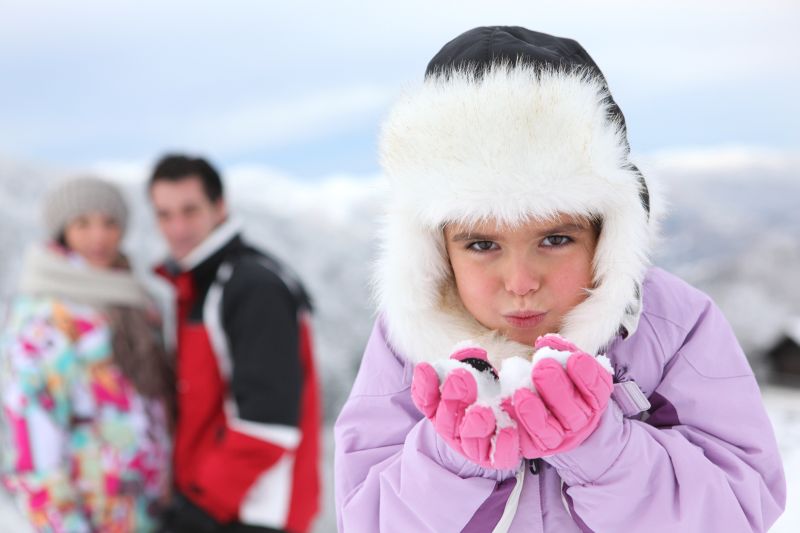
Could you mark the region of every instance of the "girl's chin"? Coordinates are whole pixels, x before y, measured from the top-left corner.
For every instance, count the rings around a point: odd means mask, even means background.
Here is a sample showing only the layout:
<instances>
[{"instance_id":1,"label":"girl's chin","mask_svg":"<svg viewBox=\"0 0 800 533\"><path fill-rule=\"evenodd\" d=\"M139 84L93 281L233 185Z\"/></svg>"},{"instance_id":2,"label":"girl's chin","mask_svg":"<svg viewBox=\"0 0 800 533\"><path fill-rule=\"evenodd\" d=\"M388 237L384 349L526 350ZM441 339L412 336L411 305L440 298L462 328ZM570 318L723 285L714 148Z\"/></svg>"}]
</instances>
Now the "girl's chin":
<instances>
[{"instance_id":1,"label":"girl's chin","mask_svg":"<svg viewBox=\"0 0 800 533\"><path fill-rule=\"evenodd\" d=\"M536 340L540 337L549 333L556 333L558 329L545 327L543 328L536 328L532 330L521 331L517 330L507 330L502 333L509 339L520 344L532 347L535 345Z\"/></svg>"},{"instance_id":2,"label":"girl's chin","mask_svg":"<svg viewBox=\"0 0 800 533\"><path fill-rule=\"evenodd\" d=\"M532 332L534 333L529 332L524 334L521 334L513 332L505 332L505 336L511 340L520 344L528 346L533 347L537 339L546 332L540 333Z\"/></svg>"}]
</instances>

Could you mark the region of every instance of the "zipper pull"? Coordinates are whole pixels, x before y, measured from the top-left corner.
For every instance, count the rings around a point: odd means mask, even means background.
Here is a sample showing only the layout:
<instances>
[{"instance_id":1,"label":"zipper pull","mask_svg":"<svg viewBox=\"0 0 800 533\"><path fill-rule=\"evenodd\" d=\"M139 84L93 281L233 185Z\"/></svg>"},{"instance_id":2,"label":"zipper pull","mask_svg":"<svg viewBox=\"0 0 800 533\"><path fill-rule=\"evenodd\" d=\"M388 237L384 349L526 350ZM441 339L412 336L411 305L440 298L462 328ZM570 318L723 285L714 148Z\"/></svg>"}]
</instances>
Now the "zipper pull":
<instances>
[{"instance_id":1,"label":"zipper pull","mask_svg":"<svg viewBox=\"0 0 800 533\"><path fill-rule=\"evenodd\" d=\"M537 459L530 459L528 460L529 468L530 472L534 475L538 475L540 471L540 459L536 458Z\"/></svg>"}]
</instances>

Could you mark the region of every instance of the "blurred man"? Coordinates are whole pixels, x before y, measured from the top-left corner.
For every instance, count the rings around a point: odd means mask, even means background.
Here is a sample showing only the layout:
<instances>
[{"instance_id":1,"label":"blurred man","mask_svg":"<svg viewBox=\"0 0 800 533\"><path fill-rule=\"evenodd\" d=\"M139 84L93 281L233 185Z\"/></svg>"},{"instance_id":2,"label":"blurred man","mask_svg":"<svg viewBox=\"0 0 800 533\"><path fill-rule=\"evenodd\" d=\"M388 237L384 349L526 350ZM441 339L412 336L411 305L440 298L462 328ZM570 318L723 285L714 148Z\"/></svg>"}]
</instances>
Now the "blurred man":
<instances>
[{"instance_id":1,"label":"blurred man","mask_svg":"<svg viewBox=\"0 0 800 533\"><path fill-rule=\"evenodd\" d=\"M310 301L298 280L274 259L242 242L240 225L228 212L219 173L204 159L170 154L157 163L150 179L149 191L159 227L169 247L170 257L156 270L175 287L177 302L177 419L173 460L176 495L166 523L169 532L304 532L309 529L319 504L319 404L309 325Z\"/></svg>"}]
</instances>

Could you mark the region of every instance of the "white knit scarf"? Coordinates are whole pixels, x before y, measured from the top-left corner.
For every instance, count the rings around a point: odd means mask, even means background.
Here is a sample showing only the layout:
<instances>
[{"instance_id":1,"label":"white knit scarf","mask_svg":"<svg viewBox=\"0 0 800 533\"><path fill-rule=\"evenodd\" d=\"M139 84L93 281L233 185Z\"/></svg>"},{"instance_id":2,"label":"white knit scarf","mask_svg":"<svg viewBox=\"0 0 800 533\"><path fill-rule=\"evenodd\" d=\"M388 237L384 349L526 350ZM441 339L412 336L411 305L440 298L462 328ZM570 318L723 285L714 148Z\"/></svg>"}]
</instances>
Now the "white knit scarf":
<instances>
[{"instance_id":1,"label":"white knit scarf","mask_svg":"<svg viewBox=\"0 0 800 533\"><path fill-rule=\"evenodd\" d=\"M147 293L129 270L108 270L95 268L88 265L76 265L61 253L43 246L33 246L27 252L20 281L19 292L23 294L62 298L84 304L101 306L120 305L144 309L148 304Z\"/></svg>"}]
</instances>

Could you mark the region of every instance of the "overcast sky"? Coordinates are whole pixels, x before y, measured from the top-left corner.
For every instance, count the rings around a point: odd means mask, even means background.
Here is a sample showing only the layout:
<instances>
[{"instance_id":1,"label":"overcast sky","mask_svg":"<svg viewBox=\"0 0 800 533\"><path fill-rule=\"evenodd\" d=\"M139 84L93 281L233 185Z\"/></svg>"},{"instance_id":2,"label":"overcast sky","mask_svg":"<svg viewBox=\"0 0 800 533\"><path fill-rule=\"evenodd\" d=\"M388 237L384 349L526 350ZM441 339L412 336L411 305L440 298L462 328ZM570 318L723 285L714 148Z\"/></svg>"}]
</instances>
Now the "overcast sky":
<instances>
[{"instance_id":1,"label":"overcast sky","mask_svg":"<svg viewBox=\"0 0 800 533\"><path fill-rule=\"evenodd\" d=\"M794 151L800 149L800 108L796 94L800 83L800 3L794 0L612 1L597 2L547 1L297 1L278 3L264 0L216 2L172 1L3 0L0 4L0 153L2 157L73 167L89 166L100 162L150 162L165 150L178 149L205 153L223 166L249 164L266 166L291 176L316 177L334 174L377 174L375 142L381 118L403 87L420 80L428 59L448 40L473 26L495 24L518 25L579 40L601 66L627 118L634 152L644 154L670 149L742 146Z\"/></svg>"}]
</instances>

